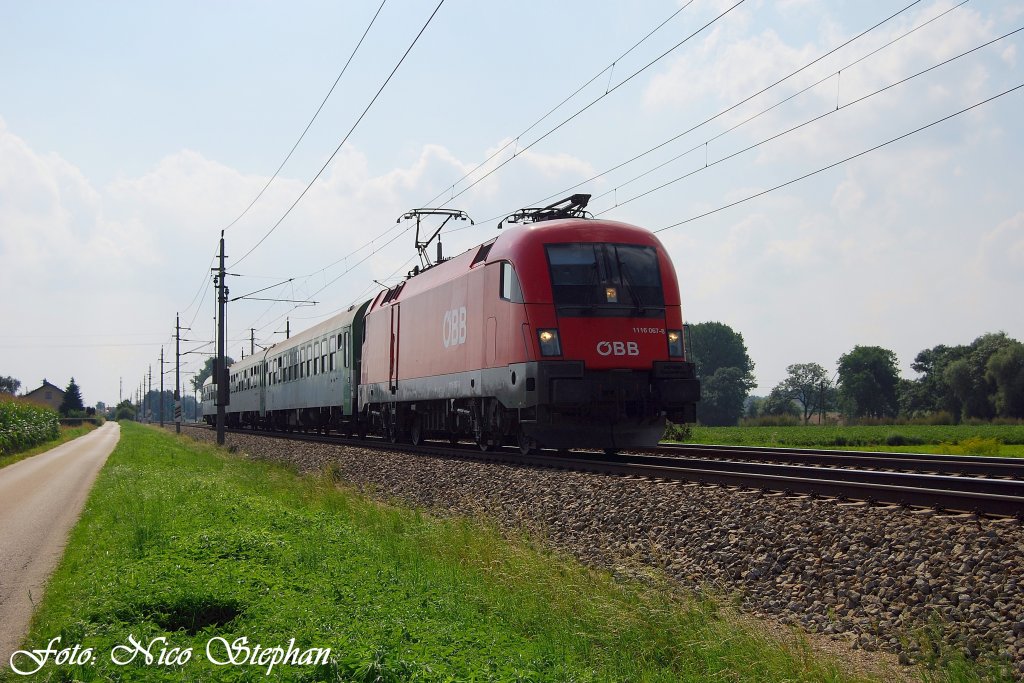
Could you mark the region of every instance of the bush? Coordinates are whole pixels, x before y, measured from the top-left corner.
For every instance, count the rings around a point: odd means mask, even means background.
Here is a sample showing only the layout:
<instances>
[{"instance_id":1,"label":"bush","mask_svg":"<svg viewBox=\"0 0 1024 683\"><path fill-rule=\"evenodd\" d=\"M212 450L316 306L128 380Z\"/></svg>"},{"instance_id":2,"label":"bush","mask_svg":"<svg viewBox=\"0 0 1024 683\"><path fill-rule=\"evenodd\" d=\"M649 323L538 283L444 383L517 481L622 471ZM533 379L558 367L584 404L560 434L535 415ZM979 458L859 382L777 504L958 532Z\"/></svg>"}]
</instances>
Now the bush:
<instances>
[{"instance_id":1,"label":"bush","mask_svg":"<svg viewBox=\"0 0 1024 683\"><path fill-rule=\"evenodd\" d=\"M693 435L689 424L675 424L667 421L663 440L686 441Z\"/></svg>"},{"instance_id":2,"label":"bush","mask_svg":"<svg viewBox=\"0 0 1024 683\"><path fill-rule=\"evenodd\" d=\"M885 441L886 445L895 446L921 445L925 443L924 439L914 436L907 436L901 433L895 432L887 435Z\"/></svg>"},{"instance_id":3,"label":"bush","mask_svg":"<svg viewBox=\"0 0 1024 683\"><path fill-rule=\"evenodd\" d=\"M991 438L972 437L963 440L958 443L956 449L965 454L971 455L994 456L999 455L1002 444L996 439Z\"/></svg>"},{"instance_id":4,"label":"bush","mask_svg":"<svg viewBox=\"0 0 1024 683\"><path fill-rule=\"evenodd\" d=\"M9 398L0 398L0 455L7 455L25 450L44 442L56 439L60 434L58 413L52 409L28 402Z\"/></svg>"}]
</instances>

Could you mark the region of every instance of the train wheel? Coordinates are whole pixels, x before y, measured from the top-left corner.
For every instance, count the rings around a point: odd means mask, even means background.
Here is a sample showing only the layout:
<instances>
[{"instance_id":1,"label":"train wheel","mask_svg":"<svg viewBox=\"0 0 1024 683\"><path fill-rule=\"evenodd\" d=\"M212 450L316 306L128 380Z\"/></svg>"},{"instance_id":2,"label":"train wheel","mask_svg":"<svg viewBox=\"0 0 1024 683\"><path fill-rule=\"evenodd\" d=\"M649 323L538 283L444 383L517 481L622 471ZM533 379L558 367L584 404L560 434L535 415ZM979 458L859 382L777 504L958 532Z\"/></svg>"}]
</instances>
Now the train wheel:
<instances>
[{"instance_id":1,"label":"train wheel","mask_svg":"<svg viewBox=\"0 0 1024 683\"><path fill-rule=\"evenodd\" d=\"M410 426L410 437L411 443L415 446L420 446L422 443L422 417L418 414L414 414Z\"/></svg>"}]
</instances>

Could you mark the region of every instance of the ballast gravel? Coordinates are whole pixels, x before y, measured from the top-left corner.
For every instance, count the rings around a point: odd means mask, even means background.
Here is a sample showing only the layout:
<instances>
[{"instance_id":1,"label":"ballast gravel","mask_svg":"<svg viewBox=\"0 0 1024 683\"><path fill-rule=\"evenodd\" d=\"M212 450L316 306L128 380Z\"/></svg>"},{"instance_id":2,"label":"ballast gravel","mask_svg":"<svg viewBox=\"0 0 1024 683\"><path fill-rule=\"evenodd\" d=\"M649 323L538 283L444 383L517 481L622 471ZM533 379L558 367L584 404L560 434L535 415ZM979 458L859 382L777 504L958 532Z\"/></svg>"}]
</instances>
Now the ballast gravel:
<instances>
[{"instance_id":1,"label":"ballast gravel","mask_svg":"<svg viewBox=\"0 0 1024 683\"><path fill-rule=\"evenodd\" d=\"M291 463L304 473L331 470L344 480L378 497L457 514L485 514L500 525L533 530L556 548L571 553L585 563L624 572L641 565L657 567L689 588L729 595L747 612L848 642L853 649L894 652L904 664L931 657L935 644L956 648L970 657L994 655L1010 663L1017 678L1024 677L1024 528L1018 522L980 519L768 494L740 492L681 483L453 460L337 445L314 444L243 434L228 434L226 445L252 457ZM190 429L188 435L213 441L213 431Z\"/></svg>"}]
</instances>

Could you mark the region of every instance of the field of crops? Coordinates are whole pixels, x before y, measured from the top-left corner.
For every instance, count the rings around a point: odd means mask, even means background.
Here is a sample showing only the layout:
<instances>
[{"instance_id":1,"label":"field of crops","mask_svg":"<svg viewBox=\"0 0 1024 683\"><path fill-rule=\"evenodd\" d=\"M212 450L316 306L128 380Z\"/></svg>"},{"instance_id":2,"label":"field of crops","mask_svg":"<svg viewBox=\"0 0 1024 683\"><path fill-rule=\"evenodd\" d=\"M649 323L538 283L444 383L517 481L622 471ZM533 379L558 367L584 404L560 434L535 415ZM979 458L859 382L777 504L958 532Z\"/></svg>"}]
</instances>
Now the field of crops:
<instances>
[{"instance_id":1,"label":"field of crops","mask_svg":"<svg viewBox=\"0 0 1024 683\"><path fill-rule=\"evenodd\" d=\"M1003 445L1024 444L1024 424L1009 425L983 424L979 425L882 425L860 426L791 426L709 427L692 425L677 438L689 443L822 448L838 447L950 445L993 444Z\"/></svg>"},{"instance_id":2,"label":"field of crops","mask_svg":"<svg viewBox=\"0 0 1024 683\"><path fill-rule=\"evenodd\" d=\"M54 410L33 404L12 399L0 399L0 456L12 454L50 440L56 439L60 435L58 414Z\"/></svg>"}]
</instances>

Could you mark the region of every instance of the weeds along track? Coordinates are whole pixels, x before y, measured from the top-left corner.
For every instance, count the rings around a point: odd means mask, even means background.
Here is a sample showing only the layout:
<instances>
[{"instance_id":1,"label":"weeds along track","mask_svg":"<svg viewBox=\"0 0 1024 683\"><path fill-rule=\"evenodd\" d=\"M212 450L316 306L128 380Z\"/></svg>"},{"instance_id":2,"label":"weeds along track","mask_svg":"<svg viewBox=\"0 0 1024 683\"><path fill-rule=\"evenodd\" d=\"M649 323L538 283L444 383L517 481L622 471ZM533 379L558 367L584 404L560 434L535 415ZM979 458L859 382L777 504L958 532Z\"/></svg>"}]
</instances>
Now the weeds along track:
<instances>
[{"instance_id":1,"label":"weeds along track","mask_svg":"<svg viewBox=\"0 0 1024 683\"><path fill-rule=\"evenodd\" d=\"M531 467L542 467L720 486L742 491L759 491L827 498L842 502L855 501L912 508L1024 520L1024 463L1012 458L871 453L774 448L739 448L723 446L664 446L641 453L612 454L588 451L522 453L510 447L485 452L470 444L455 445L390 443L377 439L350 439L320 434L259 432L268 437L392 450L438 457L492 462ZM228 430L237 433L252 433L247 430Z\"/></svg>"}]
</instances>

